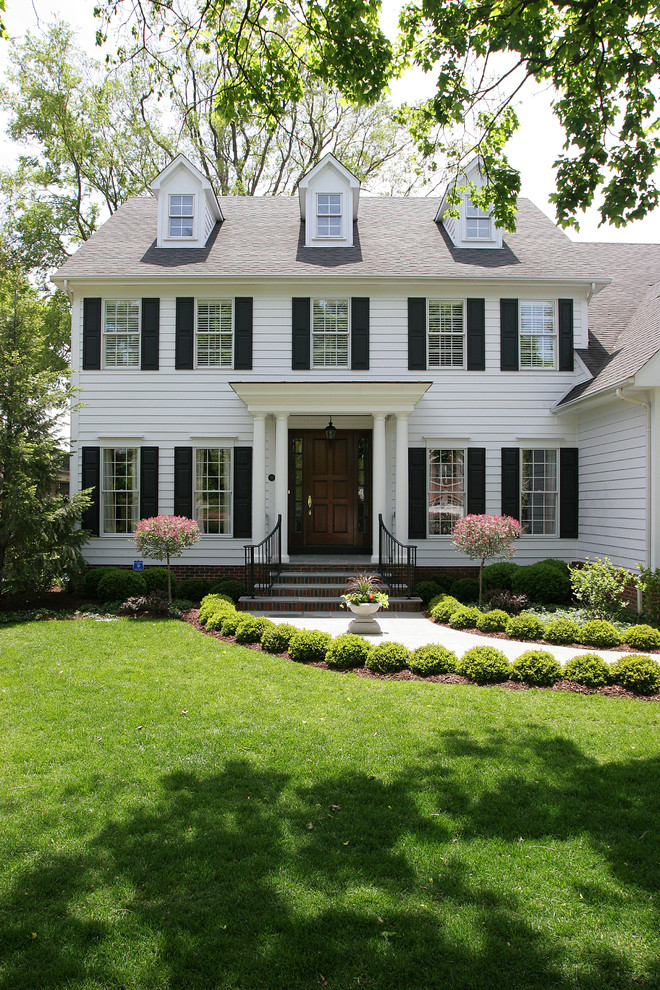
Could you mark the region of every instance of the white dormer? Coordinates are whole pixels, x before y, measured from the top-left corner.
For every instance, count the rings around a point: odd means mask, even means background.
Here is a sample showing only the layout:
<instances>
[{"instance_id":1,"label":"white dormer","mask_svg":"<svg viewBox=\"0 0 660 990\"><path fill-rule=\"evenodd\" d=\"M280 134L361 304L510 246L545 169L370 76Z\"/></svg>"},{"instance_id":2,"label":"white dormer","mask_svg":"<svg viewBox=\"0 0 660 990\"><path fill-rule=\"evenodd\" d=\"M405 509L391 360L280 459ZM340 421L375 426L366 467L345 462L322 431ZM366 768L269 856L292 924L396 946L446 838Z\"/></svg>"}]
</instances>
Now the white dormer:
<instances>
[{"instance_id":1,"label":"white dormer","mask_svg":"<svg viewBox=\"0 0 660 990\"><path fill-rule=\"evenodd\" d=\"M322 160L304 176L299 185L299 197L301 217L305 225L305 246L320 247L353 247L353 224L357 219L360 181L331 154L326 154Z\"/></svg>"},{"instance_id":2,"label":"white dormer","mask_svg":"<svg viewBox=\"0 0 660 990\"><path fill-rule=\"evenodd\" d=\"M150 189L158 201L158 223L157 246L164 248L203 248L216 224L224 219L213 188L207 178L182 155L178 155L151 183Z\"/></svg>"},{"instance_id":3,"label":"white dormer","mask_svg":"<svg viewBox=\"0 0 660 990\"><path fill-rule=\"evenodd\" d=\"M496 225L490 214L474 204L470 199L467 191L462 194L458 206L459 216L451 216L449 212L456 205L449 200L456 187L466 186L470 183L480 189L487 183L482 173L480 160L478 156L468 165L463 173L449 184L442 201L436 217L436 222L441 222L456 248L502 248L502 232Z\"/></svg>"}]
</instances>

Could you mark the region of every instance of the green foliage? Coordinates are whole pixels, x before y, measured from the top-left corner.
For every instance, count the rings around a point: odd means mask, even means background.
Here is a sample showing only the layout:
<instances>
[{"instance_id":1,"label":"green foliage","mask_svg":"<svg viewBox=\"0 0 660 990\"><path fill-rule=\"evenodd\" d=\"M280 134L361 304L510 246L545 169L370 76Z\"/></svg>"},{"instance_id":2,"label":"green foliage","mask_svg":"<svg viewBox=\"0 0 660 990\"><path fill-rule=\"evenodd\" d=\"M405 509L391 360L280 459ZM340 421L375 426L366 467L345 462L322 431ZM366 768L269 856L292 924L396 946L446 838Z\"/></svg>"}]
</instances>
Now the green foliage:
<instances>
[{"instance_id":1,"label":"green foliage","mask_svg":"<svg viewBox=\"0 0 660 990\"><path fill-rule=\"evenodd\" d=\"M216 604L204 622L208 631L221 630L225 619L236 617L236 625L240 621L244 614L236 611L233 604L222 602ZM226 635L232 635L235 631L235 625L233 632Z\"/></svg>"},{"instance_id":2,"label":"green foliage","mask_svg":"<svg viewBox=\"0 0 660 990\"><path fill-rule=\"evenodd\" d=\"M477 625L478 629L484 632L499 632L504 631L509 620L509 616L505 611L498 609L492 609L491 611L480 614Z\"/></svg>"},{"instance_id":3,"label":"green foliage","mask_svg":"<svg viewBox=\"0 0 660 990\"><path fill-rule=\"evenodd\" d=\"M454 582L452 590L452 595L463 603L470 603L478 601L479 597L479 583L478 579L472 578L463 578Z\"/></svg>"},{"instance_id":4,"label":"green foliage","mask_svg":"<svg viewBox=\"0 0 660 990\"><path fill-rule=\"evenodd\" d=\"M477 627L482 614L480 610L476 607L458 606L451 615L449 621L450 628L459 629L472 629Z\"/></svg>"},{"instance_id":5,"label":"green foliage","mask_svg":"<svg viewBox=\"0 0 660 990\"><path fill-rule=\"evenodd\" d=\"M113 568L105 573L98 582L97 591L98 597L101 602L118 601L123 601L130 597L145 595L147 590L145 581L141 573L117 568Z\"/></svg>"},{"instance_id":6,"label":"green foliage","mask_svg":"<svg viewBox=\"0 0 660 990\"><path fill-rule=\"evenodd\" d=\"M564 678L589 687L600 687L611 683L611 672L609 667L601 657L594 653L578 654L569 660L564 669Z\"/></svg>"},{"instance_id":7,"label":"green foliage","mask_svg":"<svg viewBox=\"0 0 660 990\"><path fill-rule=\"evenodd\" d=\"M260 642L263 633L269 620L259 617L243 614L241 620L236 628L235 635L237 643L247 644Z\"/></svg>"},{"instance_id":8,"label":"green foliage","mask_svg":"<svg viewBox=\"0 0 660 990\"><path fill-rule=\"evenodd\" d=\"M210 593L211 582L207 579L195 577L192 577L182 580L179 586L179 591L180 595L193 601L200 601Z\"/></svg>"},{"instance_id":9,"label":"green foliage","mask_svg":"<svg viewBox=\"0 0 660 990\"><path fill-rule=\"evenodd\" d=\"M518 594L525 594L530 601L543 604L564 602L570 599L571 585L568 575L554 564L542 561L528 566L521 566L512 578L512 590Z\"/></svg>"},{"instance_id":10,"label":"green foliage","mask_svg":"<svg viewBox=\"0 0 660 990\"><path fill-rule=\"evenodd\" d=\"M445 593L440 593L433 597L429 602L427 606L427 612L432 613L435 607L446 597Z\"/></svg>"},{"instance_id":11,"label":"green foliage","mask_svg":"<svg viewBox=\"0 0 660 990\"><path fill-rule=\"evenodd\" d=\"M286 652L288 648L290 640L297 632L297 628L290 624L284 623L273 623L264 629L261 639L262 648L269 653L278 654Z\"/></svg>"},{"instance_id":12,"label":"green foliage","mask_svg":"<svg viewBox=\"0 0 660 990\"><path fill-rule=\"evenodd\" d=\"M437 585L439 589L439 593L450 594L456 579L452 576L444 572L437 572L431 576L430 580Z\"/></svg>"},{"instance_id":13,"label":"green foliage","mask_svg":"<svg viewBox=\"0 0 660 990\"><path fill-rule=\"evenodd\" d=\"M537 640L543 638L544 627L540 620L534 615L525 614L521 614L516 616L511 616L508 620L505 629L506 633L510 638L518 640Z\"/></svg>"},{"instance_id":14,"label":"green foliage","mask_svg":"<svg viewBox=\"0 0 660 990\"><path fill-rule=\"evenodd\" d=\"M226 611L222 616L222 620L220 624L220 630L223 636L234 636L239 625L245 616L245 613L234 610L232 611ZM215 622L215 615L207 621L207 628L210 628L212 622Z\"/></svg>"},{"instance_id":15,"label":"green foliage","mask_svg":"<svg viewBox=\"0 0 660 990\"><path fill-rule=\"evenodd\" d=\"M344 634L332 640L326 652L325 659L327 664L330 668L339 669L355 668L364 666L370 650L369 644L363 637L353 634Z\"/></svg>"},{"instance_id":16,"label":"green foliage","mask_svg":"<svg viewBox=\"0 0 660 990\"><path fill-rule=\"evenodd\" d=\"M660 689L660 665L656 659L646 656L634 654L629 654L618 659L613 665L611 669L612 678L614 682L637 694L650 695L657 693Z\"/></svg>"},{"instance_id":17,"label":"green foliage","mask_svg":"<svg viewBox=\"0 0 660 990\"><path fill-rule=\"evenodd\" d=\"M395 642L380 643L371 650L366 659L366 665L371 671L385 674L397 672L407 667L410 659L410 651L402 644Z\"/></svg>"},{"instance_id":18,"label":"green foliage","mask_svg":"<svg viewBox=\"0 0 660 990\"><path fill-rule=\"evenodd\" d=\"M297 662L319 662L325 660L326 653L331 641L331 636L323 632L312 630L299 630L290 640L288 650L290 658Z\"/></svg>"},{"instance_id":19,"label":"green foliage","mask_svg":"<svg viewBox=\"0 0 660 990\"><path fill-rule=\"evenodd\" d=\"M199 620L201 624L205 624L209 617L217 610L223 611L227 611L226 604L231 604L231 610L234 611L233 604L228 603L226 597L218 594L209 594L204 597L201 602L199 612Z\"/></svg>"},{"instance_id":20,"label":"green foliage","mask_svg":"<svg viewBox=\"0 0 660 990\"><path fill-rule=\"evenodd\" d=\"M108 566L103 566L90 569L85 573L83 583L83 593L90 597L96 597L98 592L98 586L99 582L104 575L115 569Z\"/></svg>"},{"instance_id":21,"label":"green foliage","mask_svg":"<svg viewBox=\"0 0 660 990\"><path fill-rule=\"evenodd\" d=\"M579 642L587 646L593 646L601 649L617 646L621 641L622 637L618 630L609 622L605 620L594 619L587 622L580 629Z\"/></svg>"},{"instance_id":22,"label":"green foliage","mask_svg":"<svg viewBox=\"0 0 660 990\"><path fill-rule=\"evenodd\" d=\"M553 620L546 624L543 635L544 639L555 644L580 643L580 628L577 623L569 619L560 619Z\"/></svg>"},{"instance_id":23,"label":"green foliage","mask_svg":"<svg viewBox=\"0 0 660 990\"><path fill-rule=\"evenodd\" d=\"M212 581L209 590L212 593L226 594L236 603L245 595L247 590L243 582L235 578L223 578Z\"/></svg>"},{"instance_id":24,"label":"green foliage","mask_svg":"<svg viewBox=\"0 0 660 990\"><path fill-rule=\"evenodd\" d=\"M160 567L147 567L141 572L148 592L157 591L167 591L168 586L167 569ZM175 576L171 574L171 586L173 595L177 595L177 584ZM194 600L194 596L181 591L181 597Z\"/></svg>"},{"instance_id":25,"label":"green foliage","mask_svg":"<svg viewBox=\"0 0 660 990\"><path fill-rule=\"evenodd\" d=\"M660 623L660 569L645 569L638 565L640 571L640 575L636 582L638 587L642 592L643 610L651 619L656 624Z\"/></svg>"},{"instance_id":26,"label":"green foliage","mask_svg":"<svg viewBox=\"0 0 660 990\"><path fill-rule=\"evenodd\" d=\"M486 646L477 646L467 651L459 662L458 669L461 674L478 684L489 683L497 683L507 680L511 674L511 666L505 655L494 647Z\"/></svg>"},{"instance_id":27,"label":"green foliage","mask_svg":"<svg viewBox=\"0 0 660 990\"><path fill-rule=\"evenodd\" d=\"M439 674L453 673L457 670L458 661L455 653L439 645L431 644L421 646L412 651L408 660L408 667L412 672L421 676L429 676Z\"/></svg>"},{"instance_id":28,"label":"green foliage","mask_svg":"<svg viewBox=\"0 0 660 990\"><path fill-rule=\"evenodd\" d=\"M525 682L533 686L549 686L561 679L562 673L561 663L550 653L542 650L527 650L512 663L512 679Z\"/></svg>"},{"instance_id":29,"label":"green foliage","mask_svg":"<svg viewBox=\"0 0 660 990\"><path fill-rule=\"evenodd\" d=\"M431 614L432 618L437 622L447 623L455 610L461 607L461 603L452 596L446 595L432 608Z\"/></svg>"},{"instance_id":30,"label":"green foliage","mask_svg":"<svg viewBox=\"0 0 660 990\"><path fill-rule=\"evenodd\" d=\"M485 589L493 589L512 590L512 579L514 574L520 569L520 565L514 563L510 561L504 561L485 566L483 570L483 585Z\"/></svg>"},{"instance_id":31,"label":"green foliage","mask_svg":"<svg viewBox=\"0 0 660 990\"><path fill-rule=\"evenodd\" d=\"M619 611L625 598L626 587L635 579L625 568L613 565L608 557L591 561L587 558L583 566L570 568L570 578L573 596L578 605L595 618L607 618Z\"/></svg>"},{"instance_id":32,"label":"green foliage","mask_svg":"<svg viewBox=\"0 0 660 990\"><path fill-rule=\"evenodd\" d=\"M422 599L422 605L427 606L431 600L438 597L441 593L441 587L434 581L427 580L418 583L413 590L414 595Z\"/></svg>"},{"instance_id":33,"label":"green foliage","mask_svg":"<svg viewBox=\"0 0 660 990\"><path fill-rule=\"evenodd\" d=\"M660 630L649 625L645 624L632 626L626 630L622 637L622 641L636 650L651 650L660 648Z\"/></svg>"}]
</instances>

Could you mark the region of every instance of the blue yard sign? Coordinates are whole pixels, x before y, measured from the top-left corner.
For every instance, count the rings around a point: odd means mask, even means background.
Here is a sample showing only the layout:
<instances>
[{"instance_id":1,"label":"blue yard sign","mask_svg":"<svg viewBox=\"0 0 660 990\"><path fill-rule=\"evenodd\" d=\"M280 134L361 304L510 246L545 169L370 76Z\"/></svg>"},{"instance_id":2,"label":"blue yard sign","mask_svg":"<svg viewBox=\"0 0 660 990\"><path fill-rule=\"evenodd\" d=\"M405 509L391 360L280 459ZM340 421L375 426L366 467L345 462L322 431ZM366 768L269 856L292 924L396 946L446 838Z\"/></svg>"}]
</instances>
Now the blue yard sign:
<instances>
[{"instance_id":1,"label":"blue yard sign","mask_svg":"<svg viewBox=\"0 0 660 990\"><path fill-rule=\"evenodd\" d=\"M144 561L142 560L134 560L133 563L133 570L136 571L143 571L144 569Z\"/></svg>"}]
</instances>

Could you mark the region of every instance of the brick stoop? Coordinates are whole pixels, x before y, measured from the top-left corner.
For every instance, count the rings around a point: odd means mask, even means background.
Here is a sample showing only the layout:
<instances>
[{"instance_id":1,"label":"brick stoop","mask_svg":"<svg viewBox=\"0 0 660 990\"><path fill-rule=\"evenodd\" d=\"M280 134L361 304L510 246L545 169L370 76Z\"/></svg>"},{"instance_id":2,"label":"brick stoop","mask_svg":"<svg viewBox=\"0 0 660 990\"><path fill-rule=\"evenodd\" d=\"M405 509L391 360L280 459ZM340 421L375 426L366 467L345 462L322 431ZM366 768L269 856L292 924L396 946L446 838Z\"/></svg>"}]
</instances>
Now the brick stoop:
<instances>
[{"instance_id":1,"label":"brick stoop","mask_svg":"<svg viewBox=\"0 0 660 990\"><path fill-rule=\"evenodd\" d=\"M350 578L355 575L355 568L350 568L346 563L313 565L292 563L283 565L281 574L267 594L241 598L239 605L241 609L248 611L283 612L292 613L340 611L341 596ZM421 611L422 602L420 598L390 597L389 611ZM360 572L378 573L377 567L360 564ZM388 586L383 582L383 589L389 594Z\"/></svg>"}]
</instances>

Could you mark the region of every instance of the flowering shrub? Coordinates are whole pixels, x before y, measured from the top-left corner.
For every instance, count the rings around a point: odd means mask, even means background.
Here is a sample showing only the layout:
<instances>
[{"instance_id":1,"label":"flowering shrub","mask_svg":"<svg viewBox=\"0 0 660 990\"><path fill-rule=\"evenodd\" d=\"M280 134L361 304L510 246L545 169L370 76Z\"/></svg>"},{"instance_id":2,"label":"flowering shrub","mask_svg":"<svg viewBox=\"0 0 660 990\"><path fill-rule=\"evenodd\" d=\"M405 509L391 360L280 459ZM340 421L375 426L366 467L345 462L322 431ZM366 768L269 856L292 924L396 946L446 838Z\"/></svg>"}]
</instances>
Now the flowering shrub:
<instances>
[{"instance_id":1,"label":"flowering shrub","mask_svg":"<svg viewBox=\"0 0 660 990\"><path fill-rule=\"evenodd\" d=\"M183 516L161 515L142 520L138 523L134 536L134 540L138 550L143 556L159 560L166 559L168 576L168 601L172 599L171 582L170 559L173 556L180 556L184 550L194 545L199 538L200 533L198 525L195 521Z\"/></svg>"},{"instance_id":2,"label":"flowering shrub","mask_svg":"<svg viewBox=\"0 0 660 990\"><path fill-rule=\"evenodd\" d=\"M514 552L513 542L521 535L521 527L518 521L508 516L494 516L482 514L470 514L459 519L455 524L452 535L452 542L456 548L465 553L470 559L479 561L479 605L482 600L483 570L486 561L496 557L510 558Z\"/></svg>"},{"instance_id":3,"label":"flowering shrub","mask_svg":"<svg viewBox=\"0 0 660 990\"><path fill-rule=\"evenodd\" d=\"M624 567L617 567L606 557L592 561L587 558L583 566L570 568L570 579L574 600L595 618L605 619L613 615L621 608L628 584L632 582L639 583Z\"/></svg>"},{"instance_id":4,"label":"flowering shrub","mask_svg":"<svg viewBox=\"0 0 660 990\"><path fill-rule=\"evenodd\" d=\"M389 602L387 594L378 588L380 581L376 574L358 573L348 581L346 592L341 596L345 603L354 605L365 604L380 604L384 609L388 607Z\"/></svg>"}]
</instances>

